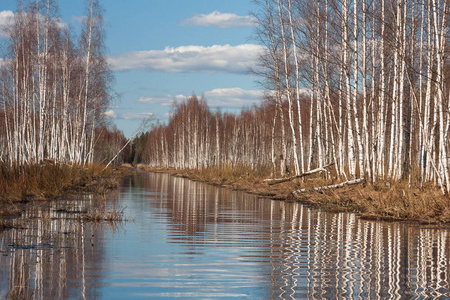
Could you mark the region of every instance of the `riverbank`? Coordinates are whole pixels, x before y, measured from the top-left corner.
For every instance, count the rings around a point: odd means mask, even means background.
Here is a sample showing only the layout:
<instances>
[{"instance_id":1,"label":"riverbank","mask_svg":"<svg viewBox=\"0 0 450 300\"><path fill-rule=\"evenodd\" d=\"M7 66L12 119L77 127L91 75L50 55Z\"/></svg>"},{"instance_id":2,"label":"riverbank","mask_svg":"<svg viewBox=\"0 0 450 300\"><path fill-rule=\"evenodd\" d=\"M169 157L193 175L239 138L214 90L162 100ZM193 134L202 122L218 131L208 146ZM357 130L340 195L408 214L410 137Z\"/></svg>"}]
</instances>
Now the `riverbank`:
<instances>
[{"instance_id":1,"label":"riverbank","mask_svg":"<svg viewBox=\"0 0 450 300\"><path fill-rule=\"evenodd\" d=\"M63 198L70 199L83 195L93 195L95 199L104 199L106 194L117 187L117 179L131 173L130 169L125 167L104 169L104 165L92 164L86 166L61 164L48 161L43 163L12 167L4 165L0 165L0 229L8 228L11 224L11 219L19 217L25 209L27 205L44 205L46 202ZM118 212L95 209L92 210L88 209L80 218L90 221L108 220L113 221L119 217Z\"/></svg>"},{"instance_id":2,"label":"riverbank","mask_svg":"<svg viewBox=\"0 0 450 300\"><path fill-rule=\"evenodd\" d=\"M262 197L284 201L296 201L329 211L342 211L353 212L363 219L393 221L407 221L424 224L450 225L450 197L444 194L437 188L431 185L426 185L420 188L412 186L407 182L400 182L380 181L374 184L366 182L341 188L318 191L314 191L313 187L320 187L340 183L338 180L326 179L320 174L315 174L302 179L298 179L274 185L270 185L264 180L270 177L270 171L255 171L245 168L221 168L198 170L181 170L148 168L141 165L140 167L148 171L169 173L173 175L245 192L257 195ZM305 189L305 193L291 193L300 189Z\"/></svg>"}]
</instances>

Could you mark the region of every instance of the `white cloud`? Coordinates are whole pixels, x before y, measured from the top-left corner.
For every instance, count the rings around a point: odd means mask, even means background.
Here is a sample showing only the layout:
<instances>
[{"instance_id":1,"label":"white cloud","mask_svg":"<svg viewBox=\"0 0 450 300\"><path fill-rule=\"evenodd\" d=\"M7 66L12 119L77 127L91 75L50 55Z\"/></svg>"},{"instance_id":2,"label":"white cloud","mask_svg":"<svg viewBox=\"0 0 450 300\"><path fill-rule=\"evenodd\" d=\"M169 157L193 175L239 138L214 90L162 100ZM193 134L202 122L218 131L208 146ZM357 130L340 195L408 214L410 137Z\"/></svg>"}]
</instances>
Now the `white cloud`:
<instances>
[{"instance_id":1,"label":"white cloud","mask_svg":"<svg viewBox=\"0 0 450 300\"><path fill-rule=\"evenodd\" d=\"M12 22L14 17L14 13L13 12L8 10L9 11L0 11L0 37L6 37L6 33L5 30Z\"/></svg>"},{"instance_id":2,"label":"white cloud","mask_svg":"<svg viewBox=\"0 0 450 300\"><path fill-rule=\"evenodd\" d=\"M180 22L181 25L196 26L210 27L210 26L222 28L235 27L247 27L255 25L255 19L250 16L239 16L235 14L231 13L222 13L218 11L213 12L208 14L202 14L196 15L189 19L186 19Z\"/></svg>"},{"instance_id":3,"label":"white cloud","mask_svg":"<svg viewBox=\"0 0 450 300\"><path fill-rule=\"evenodd\" d=\"M137 100L138 103L157 104L159 104L165 106L170 106L173 102L174 100L181 101L187 98L186 96L182 95L178 95L174 96L170 94L166 94L168 95L149 97L142 97Z\"/></svg>"},{"instance_id":4,"label":"white cloud","mask_svg":"<svg viewBox=\"0 0 450 300\"><path fill-rule=\"evenodd\" d=\"M107 112L106 110L103 114L108 117L115 119L117 117L116 113L112 110L108 110Z\"/></svg>"},{"instance_id":5,"label":"white cloud","mask_svg":"<svg viewBox=\"0 0 450 300\"><path fill-rule=\"evenodd\" d=\"M54 19L56 20L56 24L58 28L63 30L68 28L68 24L63 21L59 18Z\"/></svg>"},{"instance_id":6,"label":"white cloud","mask_svg":"<svg viewBox=\"0 0 450 300\"><path fill-rule=\"evenodd\" d=\"M14 20L15 13L11 11L7 10L9 11L0 11L0 37L7 37L6 33L5 31L7 27L13 24ZM56 24L58 28L63 29L68 28L68 25L59 18L55 18L55 24ZM45 18L43 15L39 15L41 22L45 22Z\"/></svg>"},{"instance_id":7,"label":"white cloud","mask_svg":"<svg viewBox=\"0 0 450 300\"><path fill-rule=\"evenodd\" d=\"M241 108L244 106L249 106L255 103L259 102L263 95L263 90L245 90L241 88L236 87L234 88L229 88L213 89L213 90L204 92L203 94L206 99L208 104L210 107L233 108ZM183 95L179 95L175 96L168 94L168 95L152 97L142 97L137 102L150 104L171 105L174 100L182 101L190 97L189 96Z\"/></svg>"},{"instance_id":8,"label":"white cloud","mask_svg":"<svg viewBox=\"0 0 450 300\"><path fill-rule=\"evenodd\" d=\"M183 46L174 48L168 47L163 50L157 50L130 52L110 57L109 61L114 71L123 71L135 69L149 71L158 71L171 73L184 72L205 72L210 73L214 72L243 73L247 72L249 66L254 64L259 54L263 50L262 46L254 44L244 44L236 46L232 46L228 45L214 45L209 47L201 46Z\"/></svg>"},{"instance_id":9,"label":"white cloud","mask_svg":"<svg viewBox=\"0 0 450 300\"><path fill-rule=\"evenodd\" d=\"M153 113L125 113L121 115L122 120L123 119L129 120L138 119L145 119L153 116Z\"/></svg>"},{"instance_id":10,"label":"white cloud","mask_svg":"<svg viewBox=\"0 0 450 300\"><path fill-rule=\"evenodd\" d=\"M86 19L87 21L87 17L85 16L72 16L71 20L74 22L76 22L83 23Z\"/></svg>"},{"instance_id":11,"label":"white cloud","mask_svg":"<svg viewBox=\"0 0 450 300\"><path fill-rule=\"evenodd\" d=\"M204 95L207 100L209 106L216 107L224 107L240 108L244 106L248 106L258 102L261 98L264 92L260 90L246 90L236 87L234 88L230 88L214 89L210 91L204 92Z\"/></svg>"}]
</instances>

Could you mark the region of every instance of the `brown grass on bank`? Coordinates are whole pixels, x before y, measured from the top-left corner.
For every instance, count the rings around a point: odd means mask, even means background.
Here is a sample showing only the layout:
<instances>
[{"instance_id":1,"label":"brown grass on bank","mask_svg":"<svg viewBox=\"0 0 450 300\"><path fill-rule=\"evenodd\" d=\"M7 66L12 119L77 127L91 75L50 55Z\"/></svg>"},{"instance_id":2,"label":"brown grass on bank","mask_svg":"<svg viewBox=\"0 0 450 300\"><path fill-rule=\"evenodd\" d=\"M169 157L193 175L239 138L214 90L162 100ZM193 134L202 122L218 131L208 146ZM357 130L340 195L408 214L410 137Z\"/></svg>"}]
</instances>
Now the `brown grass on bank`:
<instances>
[{"instance_id":1,"label":"brown grass on bank","mask_svg":"<svg viewBox=\"0 0 450 300\"><path fill-rule=\"evenodd\" d=\"M367 183L353 186L349 186L341 189L329 190L321 192L309 192L296 198L296 200L305 202L338 210L352 211L358 213L363 219L391 220L412 221L427 224L450 224L450 198L442 193L437 187L431 186L420 188L412 187L406 182L399 182L381 181L372 185Z\"/></svg>"},{"instance_id":2,"label":"brown grass on bank","mask_svg":"<svg viewBox=\"0 0 450 300\"><path fill-rule=\"evenodd\" d=\"M253 170L250 168L243 166L230 167L228 166L221 167L196 170L186 170L181 172L181 174L194 180L202 181L217 185L228 185L233 186L239 184L248 184L250 188L251 185L261 183L263 179L270 175L270 171L267 169L257 169Z\"/></svg>"},{"instance_id":3,"label":"brown grass on bank","mask_svg":"<svg viewBox=\"0 0 450 300\"><path fill-rule=\"evenodd\" d=\"M4 164L0 164L0 217L13 216L19 214L24 209L21 204L31 200L49 200L64 197L68 197L80 193L88 193L103 196L111 190L117 187L117 178L128 172L127 170L121 169L107 168L105 171L103 165L93 164L85 166L62 164L51 162L47 162L40 164L33 164L11 167Z\"/></svg>"},{"instance_id":4,"label":"brown grass on bank","mask_svg":"<svg viewBox=\"0 0 450 300\"><path fill-rule=\"evenodd\" d=\"M326 179L323 174L317 174L305 178L270 186L263 180L270 177L270 168L255 170L241 166L234 168L229 167L211 168L200 170L181 170L147 169L155 172L167 172L174 175L247 192L271 199L295 201L333 211L349 211L354 212L366 219L412 221L427 224L450 224L450 195L443 195L440 189L430 184L419 187L410 185L408 181L397 182L393 181L379 181L373 184L367 182L342 188L318 192L312 191L312 187L319 187L339 183L346 180ZM294 196L291 192L305 187L307 192Z\"/></svg>"}]
</instances>

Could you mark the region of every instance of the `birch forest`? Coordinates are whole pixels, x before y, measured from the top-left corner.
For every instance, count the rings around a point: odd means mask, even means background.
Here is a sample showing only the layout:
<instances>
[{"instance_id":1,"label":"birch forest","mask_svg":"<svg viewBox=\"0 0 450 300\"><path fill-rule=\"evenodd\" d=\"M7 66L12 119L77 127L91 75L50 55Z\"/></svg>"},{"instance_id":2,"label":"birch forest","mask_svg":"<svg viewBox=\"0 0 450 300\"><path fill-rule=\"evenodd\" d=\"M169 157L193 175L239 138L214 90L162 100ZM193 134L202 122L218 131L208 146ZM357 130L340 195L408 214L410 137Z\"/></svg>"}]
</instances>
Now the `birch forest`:
<instances>
[{"instance_id":1,"label":"birch forest","mask_svg":"<svg viewBox=\"0 0 450 300\"><path fill-rule=\"evenodd\" d=\"M79 36L59 19L56 4L53 0L35 0L33 1L18 1L17 10L6 31L6 37L3 44L0 77L0 161L12 165L40 162L46 159L62 162L85 164L93 161L97 128L103 118L103 113L111 98L110 94L111 72L106 61L104 42L104 28L101 8L97 0L86 0L86 9Z\"/></svg>"},{"instance_id":2,"label":"birch forest","mask_svg":"<svg viewBox=\"0 0 450 300\"><path fill-rule=\"evenodd\" d=\"M148 135L146 161L155 166L190 168L243 164L252 168L271 167L274 173L283 175L287 172L298 174L331 163L337 176L350 179L363 177L369 181L386 180L407 180L421 185L427 182L438 185L445 193L450 186L449 158L450 104L450 79L447 41L449 22L447 1L441 0L257 0L254 15L257 21L256 37L265 49L253 70L267 93L260 105L242 110L238 115L209 110L205 101L194 96L182 103L176 104L168 125L156 125Z\"/></svg>"}]
</instances>

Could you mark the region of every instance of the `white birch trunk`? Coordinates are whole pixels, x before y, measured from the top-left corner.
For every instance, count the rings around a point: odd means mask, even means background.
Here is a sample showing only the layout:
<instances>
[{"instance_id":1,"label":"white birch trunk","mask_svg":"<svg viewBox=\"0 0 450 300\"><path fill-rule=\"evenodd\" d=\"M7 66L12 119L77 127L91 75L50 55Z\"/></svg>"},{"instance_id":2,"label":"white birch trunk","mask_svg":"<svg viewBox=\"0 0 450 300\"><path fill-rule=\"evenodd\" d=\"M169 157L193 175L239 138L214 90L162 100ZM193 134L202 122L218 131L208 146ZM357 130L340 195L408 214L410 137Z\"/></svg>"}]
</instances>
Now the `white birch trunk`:
<instances>
[{"instance_id":1,"label":"white birch trunk","mask_svg":"<svg viewBox=\"0 0 450 300\"><path fill-rule=\"evenodd\" d=\"M385 132L386 128L385 111L385 99L386 81L385 58L384 40L385 30L385 0L381 0L382 5L381 6L382 13L381 19L380 56L381 73L379 102L380 102L379 117L378 141L377 146L378 153L377 155L378 165L377 163L378 171L378 176L382 178L384 177L385 167L384 163L385 155Z\"/></svg>"},{"instance_id":2,"label":"white birch trunk","mask_svg":"<svg viewBox=\"0 0 450 300\"><path fill-rule=\"evenodd\" d=\"M358 148L358 158L359 168L361 176L364 176L365 171L364 166L364 149L362 144L362 140L360 127L359 120L359 113L357 109L358 87L358 26L358 10L357 1L359 0L354 0L354 13L353 17L354 21L354 28L353 32L354 36L353 44L354 50L353 65L354 79L353 77L354 82L353 91L353 99L351 105L353 110L357 140Z\"/></svg>"},{"instance_id":3,"label":"white birch trunk","mask_svg":"<svg viewBox=\"0 0 450 300\"><path fill-rule=\"evenodd\" d=\"M292 43L293 47L293 53L295 65L296 98L297 104L297 108L299 127L299 137L300 159L300 169L303 174L304 171L304 150L302 120L301 112L300 93L300 81L299 70L300 68L296 42L296 38L294 28L294 24L292 14L292 0L288 0L289 23L290 27Z\"/></svg>"},{"instance_id":4,"label":"white birch trunk","mask_svg":"<svg viewBox=\"0 0 450 300\"><path fill-rule=\"evenodd\" d=\"M362 0L363 25L363 34L362 32L363 40L362 45L363 49L362 66L363 104L363 114L362 133L364 141L363 145L364 159L364 173L367 173L367 178L372 178L370 167L370 152L369 133L367 103L367 69L367 43L366 38L367 32L366 9L366 0Z\"/></svg>"},{"instance_id":5,"label":"white birch trunk","mask_svg":"<svg viewBox=\"0 0 450 300\"><path fill-rule=\"evenodd\" d=\"M290 73L289 67L290 63L288 54L287 39L285 35L285 28L282 10L280 0L278 0L278 11L280 24L282 44L283 44L284 68L285 74L286 94L288 101L288 111L289 123L291 131L292 139L292 150L294 158L294 166L296 175L300 174L299 161L297 151L297 143L296 132L294 124L293 107L293 102L291 96Z\"/></svg>"},{"instance_id":6,"label":"white birch trunk","mask_svg":"<svg viewBox=\"0 0 450 300\"><path fill-rule=\"evenodd\" d=\"M351 114L352 110L352 97L350 79L349 54L348 27L349 27L348 18L348 4L347 0L343 0L343 17L342 21L343 33L342 39L344 46L343 60L345 80L346 92L346 98L347 120L347 129L348 134L347 142L348 164L350 175L353 179L356 175L356 163L355 146L353 134L353 123Z\"/></svg>"}]
</instances>

